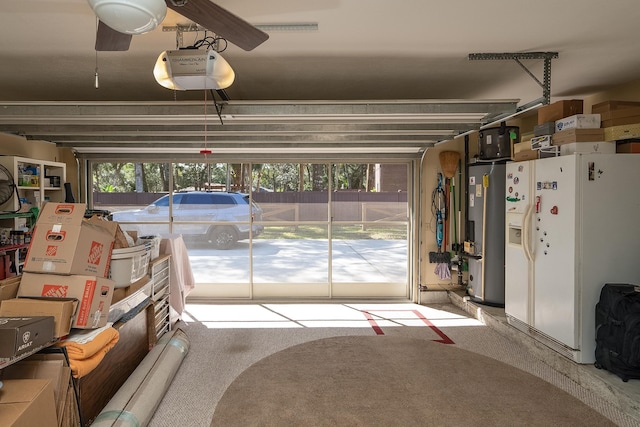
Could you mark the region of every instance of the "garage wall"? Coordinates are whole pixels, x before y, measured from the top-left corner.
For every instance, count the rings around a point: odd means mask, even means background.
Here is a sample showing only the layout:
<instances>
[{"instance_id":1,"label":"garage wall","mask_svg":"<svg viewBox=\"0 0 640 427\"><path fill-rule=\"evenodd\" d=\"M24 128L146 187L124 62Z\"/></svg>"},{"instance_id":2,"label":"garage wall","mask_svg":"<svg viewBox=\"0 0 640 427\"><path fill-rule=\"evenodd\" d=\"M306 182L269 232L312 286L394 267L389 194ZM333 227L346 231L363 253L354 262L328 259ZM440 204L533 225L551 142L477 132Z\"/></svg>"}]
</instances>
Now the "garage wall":
<instances>
[{"instance_id":1,"label":"garage wall","mask_svg":"<svg viewBox=\"0 0 640 427\"><path fill-rule=\"evenodd\" d=\"M0 133L0 155L5 155L25 157L41 160L53 161L66 163L67 167L67 177L66 181L72 184L72 189L74 194L78 199L78 169L74 153L71 149L65 148L58 148L55 144L46 141L30 140L20 136L4 133Z\"/></svg>"},{"instance_id":2,"label":"garage wall","mask_svg":"<svg viewBox=\"0 0 640 427\"><path fill-rule=\"evenodd\" d=\"M439 153L444 150L458 151L464 159L464 138L458 138L438 145L427 151L422 161L423 176L421 178L421 210L422 214L420 220L421 234L418 238L420 242L419 251L420 260L419 275L419 284L426 285L435 285L457 283L457 277L452 271L452 280L440 281L434 271L435 265L429 263L428 253L437 250L435 238L435 222L431 214L431 193L437 185L436 173L441 170L439 162ZM584 112L590 113L592 105L609 100L640 101L640 79L623 85L617 86L605 91L600 92L588 97L582 98L584 102ZM519 126L522 132L532 131L534 126L537 122L537 114L533 112L516 120L509 121L507 125ZM469 136L470 159L477 153L477 132ZM560 98L552 98L551 102L563 99L572 99L577 97L564 97ZM463 192L461 209L464 214L465 197ZM462 236L464 239L464 218L462 219ZM466 179L463 174L463 184Z\"/></svg>"}]
</instances>

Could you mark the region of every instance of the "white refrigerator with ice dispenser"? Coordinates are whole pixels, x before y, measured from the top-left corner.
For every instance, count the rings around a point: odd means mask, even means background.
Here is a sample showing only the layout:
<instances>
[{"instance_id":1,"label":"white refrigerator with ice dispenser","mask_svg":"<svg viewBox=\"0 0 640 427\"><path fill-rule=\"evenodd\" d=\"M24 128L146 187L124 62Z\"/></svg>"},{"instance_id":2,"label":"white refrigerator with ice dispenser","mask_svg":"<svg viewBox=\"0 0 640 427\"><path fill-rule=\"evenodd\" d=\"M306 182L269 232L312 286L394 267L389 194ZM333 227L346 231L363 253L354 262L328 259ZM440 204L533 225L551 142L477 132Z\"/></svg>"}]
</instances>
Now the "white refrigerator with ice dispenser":
<instances>
[{"instance_id":1,"label":"white refrigerator with ice dispenser","mask_svg":"<svg viewBox=\"0 0 640 427\"><path fill-rule=\"evenodd\" d=\"M577 154L507 164L505 191L505 313L510 324L529 334L553 349L579 363L589 364L595 362L595 308L602 286L606 283L640 283L640 158L640 154Z\"/></svg>"}]
</instances>

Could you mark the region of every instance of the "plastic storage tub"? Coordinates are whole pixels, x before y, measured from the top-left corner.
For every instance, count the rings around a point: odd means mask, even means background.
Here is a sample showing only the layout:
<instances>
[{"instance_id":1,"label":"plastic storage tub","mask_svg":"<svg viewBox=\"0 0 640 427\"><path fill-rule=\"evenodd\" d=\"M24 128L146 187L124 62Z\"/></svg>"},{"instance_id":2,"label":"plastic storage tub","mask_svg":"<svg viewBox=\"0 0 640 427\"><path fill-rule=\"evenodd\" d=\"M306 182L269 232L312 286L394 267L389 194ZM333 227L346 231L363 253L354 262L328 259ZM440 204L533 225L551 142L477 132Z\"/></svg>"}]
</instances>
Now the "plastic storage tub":
<instances>
[{"instance_id":1,"label":"plastic storage tub","mask_svg":"<svg viewBox=\"0 0 640 427\"><path fill-rule=\"evenodd\" d=\"M153 260L159 257L160 253L160 245L162 238L159 236L149 235L151 236L144 236L138 237L136 244L139 245L145 245L150 252L150 260Z\"/></svg>"},{"instance_id":2,"label":"plastic storage tub","mask_svg":"<svg viewBox=\"0 0 640 427\"><path fill-rule=\"evenodd\" d=\"M143 278L147 274L149 265L150 252L145 244L130 247L112 250L112 254L109 274L109 278L115 282L115 288L126 287Z\"/></svg>"}]
</instances>

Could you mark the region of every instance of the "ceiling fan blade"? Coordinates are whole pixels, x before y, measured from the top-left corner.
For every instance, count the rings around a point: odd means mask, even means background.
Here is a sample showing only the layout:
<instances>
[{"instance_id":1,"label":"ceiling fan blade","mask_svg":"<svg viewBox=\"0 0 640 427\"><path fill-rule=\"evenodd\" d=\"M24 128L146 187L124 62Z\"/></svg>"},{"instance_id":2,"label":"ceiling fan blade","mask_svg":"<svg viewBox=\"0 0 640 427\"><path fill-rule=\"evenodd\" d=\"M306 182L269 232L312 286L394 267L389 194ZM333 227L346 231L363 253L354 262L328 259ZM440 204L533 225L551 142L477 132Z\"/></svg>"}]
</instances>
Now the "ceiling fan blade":
<instances>
[{"instance_id":1,"label":"ceiling fan blade","mask_svg":"<svg viewBox=\"0 0 640 427\"><path fill-rule=\"evenodd\" d=\"M98 51L128 51L132 39L132 35L119 32L109 27L101 21L99 21L96 37L95 50Z\"/></svg>"},{"instance_id":2,"label":"ceiling fan blade","mask_svg":"<svg viewBox=\"0 0 640 427\"><path fill-rule=\"evenodd\" d=\"M188 0L184 5L175 5L173 0L165 0L169 8L189 19L230 42L247 51L252 50L268 39L269 35L261 30L235 15L223 8L208 0Z\"/></svg>"}]
</instances>

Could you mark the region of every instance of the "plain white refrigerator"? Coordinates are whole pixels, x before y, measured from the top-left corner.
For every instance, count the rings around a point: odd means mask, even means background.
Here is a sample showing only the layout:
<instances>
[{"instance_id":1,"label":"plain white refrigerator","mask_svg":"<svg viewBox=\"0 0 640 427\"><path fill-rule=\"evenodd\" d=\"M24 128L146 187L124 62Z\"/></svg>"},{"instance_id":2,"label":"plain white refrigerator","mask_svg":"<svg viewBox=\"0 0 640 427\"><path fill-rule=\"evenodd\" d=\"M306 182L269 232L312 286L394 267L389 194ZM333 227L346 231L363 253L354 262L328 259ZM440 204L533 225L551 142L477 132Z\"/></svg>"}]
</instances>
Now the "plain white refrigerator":
<instances>
[{"instance_id":1,"label":"plain white refrigerator","mask_svg":"<svg viewBox=\"0 0 640 427\"><path fill-rule=\"evenodd\" d=\"M595 362L595 308L602 287L606 283L640 283L640 154L577 154L520 162L509 162L506 167L505 240L505 313L509 323L577 362L586 364Z\"/></svg>"}]
</instances>

